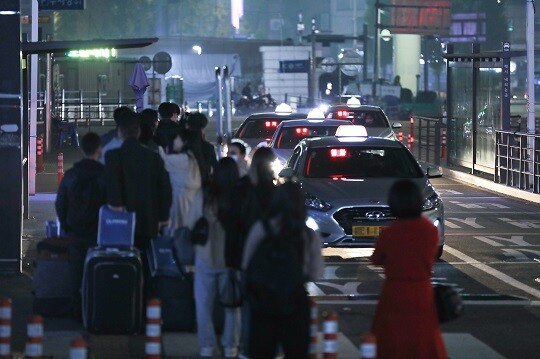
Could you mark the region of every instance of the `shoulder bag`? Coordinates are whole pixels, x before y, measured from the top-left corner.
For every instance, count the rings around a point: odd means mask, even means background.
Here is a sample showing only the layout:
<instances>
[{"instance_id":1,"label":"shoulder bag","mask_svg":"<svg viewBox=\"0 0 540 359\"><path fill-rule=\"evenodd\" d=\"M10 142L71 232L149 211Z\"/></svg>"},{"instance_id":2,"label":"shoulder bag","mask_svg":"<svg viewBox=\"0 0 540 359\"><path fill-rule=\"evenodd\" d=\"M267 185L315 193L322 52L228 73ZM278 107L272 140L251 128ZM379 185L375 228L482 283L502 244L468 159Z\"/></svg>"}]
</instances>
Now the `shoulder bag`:
<instances>
[{"instance_id":1,"label":"shoulder bag","mask_svg":"<svg viewBox=\"0 0 540 359\"><path fill-rule=\"evenodd\" d=\"M463 315L463 303L461 297L455 288L451 285L440 283L432 283L434 294L435 303L439 320L440 323L444 323L455 319Z\"/></svg>"}]
</instances>

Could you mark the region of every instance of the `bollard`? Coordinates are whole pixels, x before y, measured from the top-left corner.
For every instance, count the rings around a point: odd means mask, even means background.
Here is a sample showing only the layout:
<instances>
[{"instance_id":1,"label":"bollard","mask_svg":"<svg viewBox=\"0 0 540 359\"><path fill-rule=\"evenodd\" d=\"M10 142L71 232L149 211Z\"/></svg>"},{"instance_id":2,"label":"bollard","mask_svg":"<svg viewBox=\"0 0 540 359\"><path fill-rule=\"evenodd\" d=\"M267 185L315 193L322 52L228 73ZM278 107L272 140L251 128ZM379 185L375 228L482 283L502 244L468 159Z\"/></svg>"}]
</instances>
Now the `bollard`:
<instances>
[{"instance_id":1,"label":"bollard","mask_svg":"<svg viewBox=\"0 0 540 359\"><path fill-rule=\"evenodd\" d=\"M310 299L310 335L309 352L308 359L318 359L318 350L317 346L318 342L318 312L316 300Z\"/></svg>"},{"instance_id":2,"label":"bollard","mask_svg":"<svg viewBox=\"0 0 540 359\"><path fill-rule=\"evenodd\" d=\"M70 342L70 346L69 359L87 359L87 348L86 341L82 338L75 338Z\"/></svg>"},{"instance_id":3,"label":"bollard","mask_svg":"<svg viewBox=\"0 0 540 359\"><path fill-rule=\"evenodd\" d=\"M324 319L323 330L323 340L324 344L323 357L325 359L337 359L338 355L337 337L338 327L337 316L336 312L332 311L328 311L323 315Z\"/></svg>"},{"instance_id":4,"label":"bollard","mask_svg":"<svg viewBox=\"0 0 540 359\"><path fill-rule=\"evenodd\" d=\"M145 355L146 359L161 359L161 307L160 300L155 298L150 298L147 303L146 316L146 332Z\"/></svg>"},{"instance_id":5,"label":"bollard","mask_svg":"<svg viewBox=\"0 0 540 359\"><path fill-rule=\"evenodd\" d=\"M11 358L11 327L12 307L12 303L11 299L7 298L0 298L0 359L7 359Z\"/></svg>"},{"instance_id":6,"label":"bollard","mask_svg":"<svg viewBox=\"0 0 540 359\"><path fill-rule=\"evenodd\" d=\"M443 158L447 157L446 156L447 148L447 141L446 143L447 137L446 128L442 128L441 131L442 131L441 138L441 153L440 157Z\"/></svg>"},{"instance_id":7,"label":"bollard","mask_svg":"<svg viewBox=\"0 0 540 359\"><path fill-rule=\"evenodd\" d=\"M25 350L25 358L30 359L41 359L43 354L43 318L38 315L34 315L30 317L27 326L27 338Z\"/></svg>"},{"instance_id":8,"label":"bollard","mask_svg":"<svg viewBox=\"0 0 540 359\"><path fill-rule=\"evenodd\" d=\"M43 143L43 139L42 135L38 135L36 139L36 172L40 173L44 171L44 164Z\"/></svg>"},{"instance_id":9,"label":"bollard","mask_svg":"<svg viewBox=\"0 0 540 359\"><path fill-rule=\"evenodd\" d=\"M63 158L63 153L61 152L59 152L57 158L57 182L59 185L61 181L62 181L64 173L63 164L64 163Z\"/></svg>"},{"instance_id":10,"label":"bollard","mask_svg":"<svg viewBox=\"0 0 540 359\"><path fill-rule=\"evenodd\" d=\"M360 349L360 359L376 359L377 357L377 351L376 338L373 334L369 333L371 334L364 335L361 340Z\"/></svg>"},{"instance_id":11,"label":"bollard","mask_svg":"<svg viewBox=\"0 0 540 359\"><path fill-rule=\"evenodd\" d=\"M403 132L401 128L398 133L398 140L401 144L403 141Z\"/></svg>"}]
</instances>

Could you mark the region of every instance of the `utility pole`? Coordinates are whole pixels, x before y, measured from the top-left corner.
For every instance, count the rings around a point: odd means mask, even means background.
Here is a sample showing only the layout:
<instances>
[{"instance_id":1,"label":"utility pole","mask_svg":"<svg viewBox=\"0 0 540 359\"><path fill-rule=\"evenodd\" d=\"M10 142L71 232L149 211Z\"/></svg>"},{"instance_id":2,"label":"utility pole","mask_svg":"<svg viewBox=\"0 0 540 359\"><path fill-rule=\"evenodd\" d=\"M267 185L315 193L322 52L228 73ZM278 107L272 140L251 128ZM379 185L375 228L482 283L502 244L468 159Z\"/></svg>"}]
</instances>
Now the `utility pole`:
<instances>
[{"instance_id":1,"label":"utility pole","mask_svg":"<svg viewBox=\"0 0 540 359\"><path fill-rule=\"evenodd\" d=\"M374 59L373 83L372 92L372 96L375 97L376 95L376 86L379 76L379 65L378 67L379 59L379 25L380 27L379 21L380 1L376 0L375 5L375 28Z\"/></svg>"},{"instance_id":2,"label":"utility pole","mask_svg":"<svg viewBox=\"0 0 540 359\"><path fill-rule=\"evenodd\" d=\"M314 107L315 103L315 98L317 90L316 81L316 22L315 18L312 18L311 23L312 23L311 34L311 50L310 65L309 88L309 100Z\"/></svg>"},{"instance_id":3,"label":"utility pole","mask_svg":"<svg viewBox=\"0 0 540 359\"><path fill-rule=\"evenodd\" d=\"M298 33L299 45L301 45L303 44L303 40L302 35L305 29L305 26L303 22L303 16L301 11L298 15L297 32Z\"/></svg>"}]
</instances>

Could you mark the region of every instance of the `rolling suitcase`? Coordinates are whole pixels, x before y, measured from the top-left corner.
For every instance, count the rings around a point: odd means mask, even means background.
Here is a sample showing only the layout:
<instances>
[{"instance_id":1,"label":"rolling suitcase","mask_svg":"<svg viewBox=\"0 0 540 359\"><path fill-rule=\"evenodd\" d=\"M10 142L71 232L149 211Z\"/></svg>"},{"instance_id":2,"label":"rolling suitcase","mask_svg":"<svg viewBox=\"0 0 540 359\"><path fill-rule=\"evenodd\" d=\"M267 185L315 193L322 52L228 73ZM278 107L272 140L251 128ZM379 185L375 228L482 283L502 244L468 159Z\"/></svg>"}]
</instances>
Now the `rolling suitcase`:
<instances>
[{"instance_id":1,"label":"rolling suitcase","mask_svg":"<svg viewBox=\"0 0 540 359\"><path fill-rule=\"evenodd\" d=\"M127 249L96 247L88 251L85 261L82 290L83 322L84 326L89 332L97 334L134 334L140 332L142 326L143 300L143 283L142 264L139 250L133 248Z\"/></svg>"},{"instance_id":2,"label":"rolling suitcase","mask_svg":"<svg viewBox=\"0 0 540 359\"><path fill-rule=\"evenodd\" d=\"M34 268L32 280L33 294L33 313L38 315L57 317L71 314L72 298L70 268L68 260L68 247L69 239L64 237L51 237L44 239L37 244L37 254L34 264Z\"/></svg>"},{"instance_id":3,"label":"rolling suitcase","mask_svg":"<svg viewBox=\"0 0 540 359\"><path fill-rule=\"evenodd\" d=\"M182 270L182 266L178 266L174 254L172 246L172 238L164 236L152 240L148 252L148 258L151 277L151 286L152 296L159 298L161 300L162 322L162 329L165 331L174 331L191 332L195 330L195 305L193 287L193 277L191 273L187 273Z\"/></svg>"}]
</instances>

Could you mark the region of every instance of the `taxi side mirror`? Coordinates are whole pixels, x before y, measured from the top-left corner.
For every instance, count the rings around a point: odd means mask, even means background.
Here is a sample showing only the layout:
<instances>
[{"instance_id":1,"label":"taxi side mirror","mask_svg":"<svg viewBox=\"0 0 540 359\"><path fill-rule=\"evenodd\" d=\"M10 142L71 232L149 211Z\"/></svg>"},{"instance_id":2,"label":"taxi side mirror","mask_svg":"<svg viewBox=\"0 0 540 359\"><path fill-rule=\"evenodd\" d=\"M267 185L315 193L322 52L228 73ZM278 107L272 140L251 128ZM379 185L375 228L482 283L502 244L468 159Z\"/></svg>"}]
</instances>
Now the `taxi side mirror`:
<instances>
[{"instance_id":1,"label":"taxi side mirror","mask_svg":"<svg viewBox=\"0 0 540 359\"><path fill-rule=\"evenodd\" d=\"M439 178L443 176L443 175L442 171L440 167L428 167L426 171L426 174L428 178Z\"/></svg>"},{"instance_id":2,"label":"taxi side mirror","mask_svg":"<svg viewBox=\"0 0 540 359\"><path fill-rule=\"evenodd\" d=\"M284 168L279 172L278 176L281 177L290 179L291 178L294 176L294 172L293 168Z\"/></svg>"}]
</instances>

